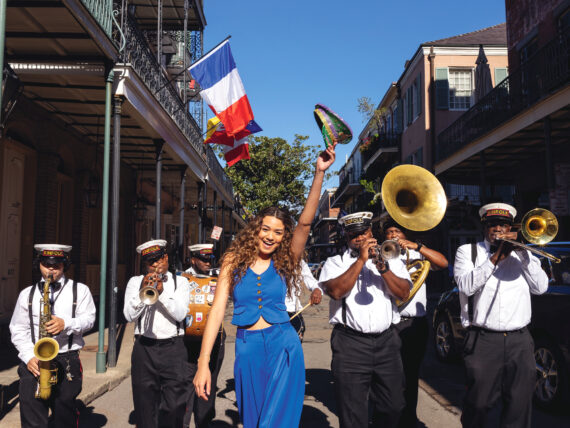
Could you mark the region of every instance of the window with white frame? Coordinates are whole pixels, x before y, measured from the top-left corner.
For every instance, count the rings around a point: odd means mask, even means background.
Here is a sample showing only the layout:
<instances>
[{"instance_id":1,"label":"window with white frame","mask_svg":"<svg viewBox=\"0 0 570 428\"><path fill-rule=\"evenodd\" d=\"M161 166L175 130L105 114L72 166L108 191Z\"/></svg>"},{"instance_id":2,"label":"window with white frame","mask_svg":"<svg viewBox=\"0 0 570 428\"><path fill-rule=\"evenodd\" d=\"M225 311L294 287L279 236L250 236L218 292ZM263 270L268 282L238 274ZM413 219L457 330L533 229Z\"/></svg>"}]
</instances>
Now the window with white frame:
<instances>
[{"instance_id":1,"label":"window with white frame","mask_svg":"<svg viewBox=\"0 0 570 428\"><path fill-rule=\"evenodd\" d=\"M471 69L449 69L449 108L457 110L465 110L470 108L473 90L473 78Z\"/></svg>"}]
</instances>

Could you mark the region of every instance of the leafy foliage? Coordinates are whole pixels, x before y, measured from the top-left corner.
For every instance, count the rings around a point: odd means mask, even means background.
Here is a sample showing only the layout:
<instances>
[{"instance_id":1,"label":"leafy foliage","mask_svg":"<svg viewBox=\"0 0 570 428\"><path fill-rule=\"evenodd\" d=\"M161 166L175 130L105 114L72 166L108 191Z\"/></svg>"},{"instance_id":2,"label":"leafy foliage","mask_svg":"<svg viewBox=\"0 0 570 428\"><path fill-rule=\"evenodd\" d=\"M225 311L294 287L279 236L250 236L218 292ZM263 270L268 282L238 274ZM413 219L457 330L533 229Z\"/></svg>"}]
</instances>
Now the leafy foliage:
<instances>
[{"instance_id":1,"label":"leafy foliage","mask_svg":"<svg viewBox=\"0 0 570 428\"><path fill-rule=\"evenodd\" d=\"M387 110L385 107L380 108L376 108L372 101L370 97L360 97L357 101L358 105L357 108L358 112L362 114L363 118L363 122L372 122L376 126L377 132L381 132L380 131L382 127L383 117L386 114Z\"/></svg>"},{"instance_id":2,"label":"leafy foliage","mask_svg":"<svg viewBox=\"0 0 570 428\"><path fill-rule=\"evenodd\" d=\"M240 161L231 167L226 167L225 170L232 182L235 193L248 214L253 214L266 207L276 205L288 208L293 216L298 217L304 205L309 188L305 182L313 177L317 157L320 150L317 146L308 146L303 144L309 137L296 135L294 141L290 144L282 138L271 138L263 136L255 136L250 139L249 149L251 159Z\"/></svg>"}]
</instances>

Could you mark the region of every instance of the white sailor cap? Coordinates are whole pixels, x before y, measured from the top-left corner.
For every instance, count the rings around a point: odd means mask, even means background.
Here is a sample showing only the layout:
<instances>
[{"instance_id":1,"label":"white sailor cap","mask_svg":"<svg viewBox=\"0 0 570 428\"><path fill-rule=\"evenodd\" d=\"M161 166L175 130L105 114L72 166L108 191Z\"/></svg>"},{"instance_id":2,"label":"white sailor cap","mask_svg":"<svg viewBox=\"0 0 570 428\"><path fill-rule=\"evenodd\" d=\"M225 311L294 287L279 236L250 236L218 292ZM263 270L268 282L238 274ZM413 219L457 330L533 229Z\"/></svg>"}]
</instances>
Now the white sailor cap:
<instances>
[{"instance_id":1,"label":"white sailor cap","mask_svg":"<svg viewBox=\"0 0 570 428\"><path fill-rule=\"evenodd\" d=\"M339 223L344 229L347 233L361 232L367 229L371 226L371 221L373 216L373 212L359 212L351 214L341 217L338 221Z\"/></svg>"},{"instance_id":2,"label":"white sailor cap","mask_svg":"<svg viewBox=\"0 0 570 428\"><path fill-rule=\"evenodd\" d=\"M37 244L33 247L38 253L39 257L44 258L66 258L73 247L69 245L53 244Z\"/></svg>"},{"instance_id":3,"label":"white sailor cap","mask_svg":"<svg viewBox=\"0 0 570 428\"><path fill-rule=\"evenodd\" d=\"M210 243L211 244L195 244L188 247L189 251L193 253L197 253L201 255L208 255L213 254L213 249L214 245Z\"/></svg>"},{"instance_id":4,"label":"white sailor cap","mask_svg":"<svg viewBox=\"0 0 570 428\"><path fill-rule=\"evenodd\" d=\"M135 250L142 256L143 260L158 257L163 255L167 244L166 240L159 239L155 240L148 241L138 246Z\"/></svg>"},{"instance_id":5,"label":"white sailor cap","mask_svg":"<svg viewBox=\"0 0 570 428\"><path fill-rule=\"evenodd\" d=\"M506 221L512 223L517 213L516 209L512 206L508 204L502 203L490 203L485 205L480 208L479 213L482 222L486 222L490 220L499 220Z\"/></svg>"}]
</instances>

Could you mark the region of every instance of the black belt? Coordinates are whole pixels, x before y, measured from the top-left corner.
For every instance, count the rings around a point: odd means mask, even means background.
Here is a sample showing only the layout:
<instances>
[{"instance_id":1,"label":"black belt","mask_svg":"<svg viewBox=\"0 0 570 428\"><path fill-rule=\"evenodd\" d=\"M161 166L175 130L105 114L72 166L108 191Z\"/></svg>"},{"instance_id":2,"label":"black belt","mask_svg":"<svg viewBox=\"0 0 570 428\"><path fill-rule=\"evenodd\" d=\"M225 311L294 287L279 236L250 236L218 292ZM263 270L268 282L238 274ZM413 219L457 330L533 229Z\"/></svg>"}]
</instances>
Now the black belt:
<instances>
[{"instance_id":1,"label":"black belt","mask_svg":"<svg viewBox=\"0 0 570 428\"><path fill-rule=\"evenodd\" d=\"M177 336L169 338L161 339L156 339L147 337L143 335L135 335L135 339L141 344L145 346L162 346L172 344L178 340L182 340L183 336Z\"/></svg>"},{"instance_id":2,"label":"black belt","mask_svg":"<svg viewBox=\"0 0 570 428\"><path fill-rule=\"evenodd\" d=\"M61 356L66 356L77 355L79 354L79 350L71 350L73 351L62 352L57 355L58 357Z\"/></svg>"},{"instance_id":3,"label":"black belt","mask_svg":"<svg viewBox=\"0 0 570 428\"><path fill-rule=\"evenodd\" d=\"M492 330L477 326L471 326L470 325L469 330L474 331L487 333L492 334L502 334L506 336L512 334L519 334L524 333L528 330L526 326L519 329L507 331L500 331Z\"/></svg>"},{"instance_id":4,"label":"black belt","mask_svg":"<svg viewBox=\"0 0 570 428\"><path fill-rule=\"evenodd\" d=\"M334 329L340 330L347 333L357 336L361 337L374 338L378 338L389 332L392 328L392 325L387 329L379 333L367 333L361 332L346 326L342 324L335 324Z\"/></svg>"}]
</instances>

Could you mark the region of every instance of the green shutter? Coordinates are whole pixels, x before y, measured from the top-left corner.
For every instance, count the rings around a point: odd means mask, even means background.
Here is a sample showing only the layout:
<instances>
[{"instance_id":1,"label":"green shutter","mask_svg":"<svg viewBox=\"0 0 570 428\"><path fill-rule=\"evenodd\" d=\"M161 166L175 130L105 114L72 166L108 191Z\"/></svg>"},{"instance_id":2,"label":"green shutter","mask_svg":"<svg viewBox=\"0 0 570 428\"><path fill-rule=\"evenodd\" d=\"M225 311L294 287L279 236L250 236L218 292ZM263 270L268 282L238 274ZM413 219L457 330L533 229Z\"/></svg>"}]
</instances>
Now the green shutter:
<instances>
[{"instance_id":1,"label":"green shutter","mask_svg":"<svg viewBox=\"0 0 570 428\"><path fill-rule=\"evenodd\" d=\"M495 68L494 71L495 82L495 86L496 86L500 83L507 77L508 73L507 68Z\"/></svg>"},{"instance_id":2,"label":"green shutter","mask_svg":"<svg viewBox=\"0 0 570 428\"><path fill-rule=\"evenodd\" d=\"M436 108L445 110L449 108L449 91L448 72L448 68L436 68L435 76L436 104Z\"/></svg>"},{"instance_id":3,"label":"green shutter","mask_svg":"<svg viewBox=\"0 0 570 428\"><path fill-rule=\"evenodd\" d=\"M417 116L419 116L422 112L422 93L421 76L421 72L417 77L416 81L417 95Z\"/></svg>"},{"instance_id":4,"label":"green shutter","mask_svg":"<svg viewBox=\"0 0 570 428\"><path fill-rule=\"evenodd\" d=\"M412 123L413 119L413 88L411 85L407 90L407 124L409 125Z\"/></svg>"}]
</instances>

